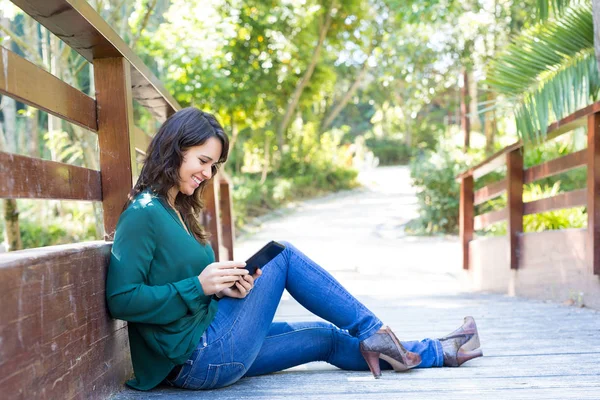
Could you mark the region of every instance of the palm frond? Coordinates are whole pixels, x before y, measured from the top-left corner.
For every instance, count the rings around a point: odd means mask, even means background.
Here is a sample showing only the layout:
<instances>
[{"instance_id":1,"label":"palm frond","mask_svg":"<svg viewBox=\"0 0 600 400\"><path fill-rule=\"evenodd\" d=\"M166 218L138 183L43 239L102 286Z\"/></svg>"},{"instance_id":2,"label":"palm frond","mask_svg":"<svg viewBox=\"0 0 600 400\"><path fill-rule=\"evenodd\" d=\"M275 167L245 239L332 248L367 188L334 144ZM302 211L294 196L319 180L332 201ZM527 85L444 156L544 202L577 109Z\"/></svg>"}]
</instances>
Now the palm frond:
<instances>
[{"instance_id":1,"label":"palm frond","mask_svg":"<svg viewBox=\"0 0 600 400\"><path fill-rule=\"evenodd\" d=\"M517 37L504 53L491 63L486 81L497 92L515 100L515 115L519 134L526 140L536 140L545 135L548 124L553 120L558 120L589 104L598 97L599 83L598 71L593 49L593 24L591 6L587 3L567 10L562 17L540 23Z\"/></svg>"},{"instance_id":2,"label":"palm frond","mask_svg":"<svg viewBox=\"0 0 600 400\"><path fill-rule=\"evenodd\" d=\"M537 16L539 20L547 20L551 14L550 10L552 10L552 14L556 16L560 16L564 14L568 7L572 4L576 2L576 0L537 0Z\"/></svg>"}]
</instances>

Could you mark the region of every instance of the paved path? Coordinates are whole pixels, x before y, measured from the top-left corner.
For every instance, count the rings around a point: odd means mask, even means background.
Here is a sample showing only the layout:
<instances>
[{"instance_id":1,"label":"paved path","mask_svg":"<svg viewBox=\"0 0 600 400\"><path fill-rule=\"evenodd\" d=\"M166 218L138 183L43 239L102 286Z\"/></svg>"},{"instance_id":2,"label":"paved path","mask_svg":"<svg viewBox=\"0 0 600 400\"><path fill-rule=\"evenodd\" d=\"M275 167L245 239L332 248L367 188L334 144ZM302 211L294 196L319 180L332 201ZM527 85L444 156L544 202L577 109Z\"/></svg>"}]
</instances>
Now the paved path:
<instances>
[{"instance_id":1,"label":"paved path","mask_svg":"<svg viewBox=\"0 0 600 400\"><path fill-rule=\"evenodd\" d=\"M456 238L416 238L403 235L403 224L416 215L415 199L406 168L378 168L361 176L366 186L362 190L309 201L283 216L264 223L258 232L242 237L236 244L236 259L245 259L270 239L289 240L326 268L404 339L438 337L454 329L465 315L473 315L478 323L485 357L471 361L459 368L419 369L400 374L385 371L382 379L376 381L366 372L341 371L324 363L313 363L266 376L244 379L230 387L214 391L196 392L163 388L146 393L124 390L117 398L121 400L154 398L167 399L269 399L292 398L315 399L465 399L600 399L600 313L592 310L496 295L462 292L464 275L460 267L460 249ZM286 294L278 309L276 320L317 320Z\"/></svg>"}]
</instances>

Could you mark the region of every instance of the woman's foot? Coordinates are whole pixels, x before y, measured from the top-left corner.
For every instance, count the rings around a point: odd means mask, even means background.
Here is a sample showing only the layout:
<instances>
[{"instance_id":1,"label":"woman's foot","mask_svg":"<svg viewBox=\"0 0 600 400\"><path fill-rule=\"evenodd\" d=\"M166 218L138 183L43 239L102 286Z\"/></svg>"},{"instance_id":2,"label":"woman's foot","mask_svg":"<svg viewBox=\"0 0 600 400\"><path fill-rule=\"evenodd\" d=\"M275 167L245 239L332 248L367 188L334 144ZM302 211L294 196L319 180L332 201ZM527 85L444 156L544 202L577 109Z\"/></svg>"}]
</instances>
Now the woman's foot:
<instances>
[{"instance_id":1,"label":"woman's foot","mask_svg":"<svg viewBox=\"0 0 600 400\"><path fill-rule=\"evenodd\" d=\"M381 375L379 358L389 363L396 372L402 372L415 367L421 363L421 359L420 355L406 350L389 327L383 327L374 334L360 343L360 350L375 378L378 379Z\"/></svg>"},{"instance_id":2,"label":"woman's foot","mask_svg":"<svg viewBox=\"0 0 600 400\"><path fill-rule=\"evenodd\" d=\"M444 366L457 367L474 358L484 356L480 347L480 343L476 324L472 316L465 317L463 325L455 331L444 337L439 339L442 345L444 356Z\"/></svg>"}]
</instances>

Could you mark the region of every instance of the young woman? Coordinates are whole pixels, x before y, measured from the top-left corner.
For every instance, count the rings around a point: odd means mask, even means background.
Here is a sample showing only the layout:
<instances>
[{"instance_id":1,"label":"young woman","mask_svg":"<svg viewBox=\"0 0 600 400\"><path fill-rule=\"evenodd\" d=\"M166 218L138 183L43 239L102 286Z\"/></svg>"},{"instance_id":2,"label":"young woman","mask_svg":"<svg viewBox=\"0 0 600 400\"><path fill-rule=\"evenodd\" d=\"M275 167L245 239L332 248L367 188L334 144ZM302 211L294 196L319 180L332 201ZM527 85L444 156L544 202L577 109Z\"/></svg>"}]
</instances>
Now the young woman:
<instances>
[{"instance_id":1,"label":"young woman","mask_svg":"<svg viewBox=\"0 0 600 400\"><path fill-rule=\"evenodd\" d=\"M470 316L457 331L443 338L403 343L370 311L342 287L331 275L289 243L285 243L286 249L254 275L248 274L243 261L214 262L214 254L197 217L203 208L201 199L204 187L228 156L228 138L214 116L194 108L186 108L172 115L162 126L149 146L143 169L117 225L108 273L106 291L109 309L113 317L128 321L131 356L136 378L127 383L135 389L148 390L162 383L188 389L211 389L230 385L243 377L270 373L320 359L343 369L360 371L369 369L377 379L383 369L406 370L416 367L458 366L468 360L482 355L476 325ZM309 311L330 322L272 323L284 288Z\"/></svg>"}]
</instances>

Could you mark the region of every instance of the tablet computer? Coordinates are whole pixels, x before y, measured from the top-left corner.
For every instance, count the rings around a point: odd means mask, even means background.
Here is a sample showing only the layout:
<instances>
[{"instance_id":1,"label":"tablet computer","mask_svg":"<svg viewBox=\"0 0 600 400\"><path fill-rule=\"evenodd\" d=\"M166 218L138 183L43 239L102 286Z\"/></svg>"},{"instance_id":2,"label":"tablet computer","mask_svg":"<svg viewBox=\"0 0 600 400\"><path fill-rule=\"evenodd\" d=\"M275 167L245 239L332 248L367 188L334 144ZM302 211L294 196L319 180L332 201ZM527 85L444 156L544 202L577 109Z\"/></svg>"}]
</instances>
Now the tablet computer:
<instances>
[{"instance_id":1,"label":"tablet computer","mask_svg":"<svg viewBox=\"0 0 600 400\"><path fill-rule=\"evenodd\" d=\"M251 273L249 274L254 274L257 268L262 268L270 261L278 255L285 249L284 245L275 241L271 241L268 243L256 253L247 260L245 268Z\"/></svg>"}]
</instances>

